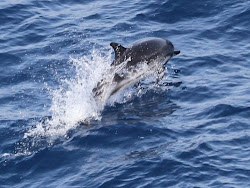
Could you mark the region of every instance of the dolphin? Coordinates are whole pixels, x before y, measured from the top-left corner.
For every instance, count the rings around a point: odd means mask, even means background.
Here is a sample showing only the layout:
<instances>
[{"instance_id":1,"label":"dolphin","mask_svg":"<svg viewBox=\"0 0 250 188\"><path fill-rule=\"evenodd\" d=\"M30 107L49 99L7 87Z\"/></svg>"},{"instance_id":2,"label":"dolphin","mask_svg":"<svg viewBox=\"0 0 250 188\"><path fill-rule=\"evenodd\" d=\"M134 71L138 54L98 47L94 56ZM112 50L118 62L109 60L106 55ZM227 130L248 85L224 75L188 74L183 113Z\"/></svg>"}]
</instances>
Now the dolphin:
<instances>
[{"instance_id":1,"label":"dolphin","mask_svg":"<svg viewBox=\"0 0 250 188\"><path fill-rule=\"evenodd\" d=\"M169 41L161 38L152 37L146 38L136 41L132 44L127 47L125 47L118 43L112 42L111 41L110 46L114 49L115 57L111 65L111 69L109 74L109 79L105 78L101 80L93 90L94 98L102 98L106 87L109 87L108 97L113 95L122 89L124 89L140 81L140 80L156 70L158 77L156 82L157 84L163 78L164 74L165 66L170 59L174 56L179 54L181 51L175 51L173 44ZM146 65L147 70L140 67ZM111 79L110 78L112 74Z\"/></svg>"}]
</instances>

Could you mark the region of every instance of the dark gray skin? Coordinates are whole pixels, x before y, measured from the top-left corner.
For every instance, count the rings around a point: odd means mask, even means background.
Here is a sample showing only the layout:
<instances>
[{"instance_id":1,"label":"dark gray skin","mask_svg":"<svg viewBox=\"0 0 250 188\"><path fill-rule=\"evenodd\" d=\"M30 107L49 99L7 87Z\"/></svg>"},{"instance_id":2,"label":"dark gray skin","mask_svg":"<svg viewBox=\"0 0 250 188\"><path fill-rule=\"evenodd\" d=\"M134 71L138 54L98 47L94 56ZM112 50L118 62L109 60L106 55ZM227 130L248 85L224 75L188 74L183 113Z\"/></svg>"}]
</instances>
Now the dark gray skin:
<instances>
[{"instance_id":1,"label":"dark gray skin","mask_svg":"<svg viewBox=\"0 0 250 188\"><path fill-rule=\"evenodd\" d=\"M132 60L127 62L127 67L135 66L136 64L141 62L145 62L149 63L156 60L156 59L160 57L164 57L165 58L169 56L171 57L180 53L180 51L174 51L174 47L172 43L170 41L160 38L155 38L151 37L153 38L147 38L139 40L132 44L130 47L126 48L117 43L112 42L110 45L112 46L115 52L115 59L112 64L112 66L115 66L127 60L125 59L132 58L130 59Z\"/></svg>"},{"instance_id":2,"label":"dark gray skin","mask_svg":"<svg viewBox=\"0 0 250 188\"><path fill-rule=\"evenodd\" d=\"M180 53L180 51L174 51L174 46L170 41L160 38L145 38L137 41L127 48L126 48L119 44L114 42L110 43L115 52L115 58L110 67L116 67L122 63L127 62L124 68L126 72L131 72L135 70L138 64L143 62L153 66L157 63L159 59L165 61L162 65L161 71L157 73L163 77L162 73L165 69L164 65L168 62L170 58ZM134 82L130 80L122 74L114 73L114 77L113 81L116 85L110 95L113 95L121 89L129 86ZM98 83L96 88L93 89L93 94L94 92L95 97L101 95L103 91L103 87L105 86L105 81L102 81ZM141 79L144 77L141 75L136 79ZM160 76L157 80L158 83L160 81L161 77Z\"/></svg>"}]
</instances>

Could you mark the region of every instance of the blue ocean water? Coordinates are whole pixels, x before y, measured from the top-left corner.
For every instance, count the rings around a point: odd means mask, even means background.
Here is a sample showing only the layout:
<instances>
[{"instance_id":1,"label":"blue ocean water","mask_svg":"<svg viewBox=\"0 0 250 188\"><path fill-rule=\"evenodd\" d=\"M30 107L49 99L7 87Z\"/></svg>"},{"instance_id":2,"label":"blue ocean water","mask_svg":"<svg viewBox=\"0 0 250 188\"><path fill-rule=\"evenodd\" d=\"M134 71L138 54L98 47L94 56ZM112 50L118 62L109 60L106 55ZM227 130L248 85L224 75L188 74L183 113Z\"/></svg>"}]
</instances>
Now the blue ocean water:
<instances>
[{"instance_id":1,"label":"blue ocean water","mask_svg":"<svg viewBox=\"0 0 250 188\"><path fill-rule=\"evenodd\" d=\"M70 1L62 0L1 0L0 5L0 170L0 187L139 187L250 187L250 32L250 1L237 0L227 1L202 1L144 0L127 1L95 0L91 1L79 0ZM139 94L137 88L131 87L114 98L109 100L103 108L96 106L91 95L91 89L112 61L113 55L109 42L118 42L126 46L141 38L154 36L170 40L182 53L169 61L161 87L156 87L149 81L145 81L147 90Z\"/></svg>"}]
</instances>

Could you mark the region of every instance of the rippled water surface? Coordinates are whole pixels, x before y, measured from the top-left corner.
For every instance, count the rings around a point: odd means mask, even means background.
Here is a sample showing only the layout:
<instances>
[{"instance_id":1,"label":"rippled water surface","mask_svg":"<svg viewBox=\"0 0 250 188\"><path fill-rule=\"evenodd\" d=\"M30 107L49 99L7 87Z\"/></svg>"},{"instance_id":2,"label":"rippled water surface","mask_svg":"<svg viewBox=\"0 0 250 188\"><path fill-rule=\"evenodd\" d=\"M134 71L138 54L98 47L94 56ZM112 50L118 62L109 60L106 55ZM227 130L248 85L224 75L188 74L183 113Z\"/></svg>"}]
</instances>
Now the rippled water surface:
<instances>
[{"instance_id":1,"label":"rippled water surface","mask_svg":"<svg viewBox=\"0 0 250 188\"><path fill-rule=\"evenodd\" d=\"M0 171L0 187L158 187L250 187L250 32L250 1L243 0L221 1L181 1L167 0L162 1L152 0L119 1L103 0L86 1L46 0L1 0L0 5ZM142 91L135 87L131 87L110 98L104 107L97 105L92 95L92 89L107 70L114 56L108 43L117 42L126 46L141 38L154 36L170 40L182 53L169 61L164 78L159 87L155 86L150 77L144 80L145 89Z\"/></svg>"}]
</instances>

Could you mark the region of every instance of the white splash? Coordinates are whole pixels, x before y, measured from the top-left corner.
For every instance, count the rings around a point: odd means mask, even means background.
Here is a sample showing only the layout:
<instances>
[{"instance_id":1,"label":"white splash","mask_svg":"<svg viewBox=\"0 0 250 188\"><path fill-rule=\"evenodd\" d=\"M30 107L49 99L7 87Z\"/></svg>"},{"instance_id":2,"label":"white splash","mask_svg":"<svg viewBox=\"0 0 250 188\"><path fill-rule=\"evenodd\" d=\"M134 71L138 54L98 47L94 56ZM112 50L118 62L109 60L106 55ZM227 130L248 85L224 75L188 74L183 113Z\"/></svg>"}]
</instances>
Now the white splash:
<instances>
[{"instance_id":1,"label":"white splash","mask_svg":"<svg viewBox=\"0 0 250 188\"><path fill-rule=\"evenodd\" d=\"M52 102L50 110L51 114L51 118L48 118L44 121L39 123L28 131L24 136L24 138L46 137L48 142L52 141L61 136L66 136L68 131L76 128L80 122L88 123L91 120L101 120L101 113L106 104L112 105L116 102L121 103L125 102L138 94L136 90L131 87L110 97L111 92L115 87L112 82L114 77L114 73L122 71L126 62L123 63L115 68L110 66L112 61L111 50L106 57L100 53L100 52L94 49L89 56L84 56L77 59L71 57L69 62L73 64L72 65L75 75L71 75L72 78L61 80L61 83L58 89L51 89ZM158 71L149 67L144 63L141 67L138 67L138 74L128 75L129 80L126 80L125 83L120 83L125 85L127 84L132 85L146 75L152 75ZM97 100L93 94L93 90L102 79L105 79L105 89L102 95L101 100Z\"/></svg>"},{"instance_id":2,"label":"white splash","mask_svg":"<svg viewBox=\"0 0 250 188\"><path fill-rule=\"evenodd\" d=\"M104 56L99 52L94 49L89 56L84 56L80 58L76 59L71 57L69 62L71 63L74 69L75 74L72 78L68 79L61 80L61 83L58 89L51 90L52 102L50 110L52 116L51 118L37 124L35 128L31 128L24 136L24 138L37 136L54 137L62 136L66 135L67 131L74 128L79 125L79 122L85 122L92 119L99 119L101 118L100 114L104 107L105 103L101 104L96 102L94 98L92 90L96 87L97 84L101 79L110 67L111 57L111 51L108 56Z\"/></svg>"}]
</instances>

